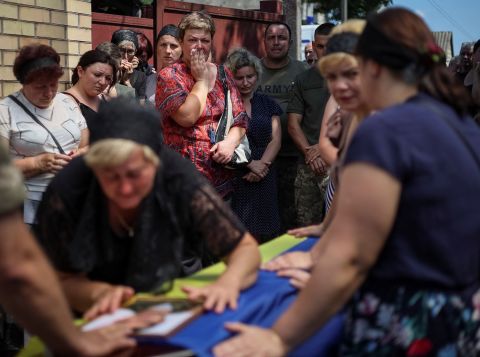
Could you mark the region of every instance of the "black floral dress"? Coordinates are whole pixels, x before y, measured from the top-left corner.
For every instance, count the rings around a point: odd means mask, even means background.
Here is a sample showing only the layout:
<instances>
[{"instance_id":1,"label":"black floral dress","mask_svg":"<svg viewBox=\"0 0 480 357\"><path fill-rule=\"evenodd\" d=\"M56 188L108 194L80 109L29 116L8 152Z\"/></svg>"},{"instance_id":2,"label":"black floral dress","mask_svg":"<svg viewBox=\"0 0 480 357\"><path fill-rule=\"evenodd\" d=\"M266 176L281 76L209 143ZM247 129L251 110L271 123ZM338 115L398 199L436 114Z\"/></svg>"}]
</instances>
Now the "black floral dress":
<instances>
[{"instance_id":1,"label":"black floral dress","mask_svg":"<svg viewBox=\"0 0 480 357\"><path fill-rule=\"evenodd\" d=\"M258 182L249 182L241 178L248 172L241 171L235 182L235 190L232 199L232 208L254 237L261 241L277 236L280 232L280 219L278 206L276 174L275 164L270 167L268 175L262 180ZM248 129L247 134L252 153L252 160L260 160L272 138L272 116L281 114L282 110L274 100L263 94L255 93L251 100L251 118Z\"/></svg>"},{"instance_id":2,"label":"black floral dress","mask_svg":"<svg viewBox=\"0 0 480 357\"><path fill-rule=\"evenodd\" d=\"M139 291L147 291L159 288L177 277L187 275L199 270L215 258L225 257L233 250L247 231L211 186L195 169L192 164L168 148L163 148L160 154L160 164L151 193L142 201L139 216L135 225L133 237L115 234L109 224L107 201L92 170L87 167L82 157L75 159L55 177L48 189L38 211L38 226L37 237L57 270L72 273L84 273L89 279L130 286Z\"/></svg>"}]
</instances>

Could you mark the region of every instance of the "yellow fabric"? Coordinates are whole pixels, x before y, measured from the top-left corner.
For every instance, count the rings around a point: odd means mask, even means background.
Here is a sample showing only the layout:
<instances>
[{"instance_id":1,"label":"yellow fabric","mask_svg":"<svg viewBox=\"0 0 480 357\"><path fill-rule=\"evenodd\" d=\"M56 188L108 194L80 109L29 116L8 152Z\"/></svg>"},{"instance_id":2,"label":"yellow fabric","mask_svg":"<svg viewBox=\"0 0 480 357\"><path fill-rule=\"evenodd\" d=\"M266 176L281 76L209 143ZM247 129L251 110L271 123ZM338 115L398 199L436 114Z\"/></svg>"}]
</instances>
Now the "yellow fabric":
<instances>
[{"instance_id":1,"label":"yellow fabric","mask_svg":"<svg viewBox=\"0 0 480 357\"><path fill-rule=\"evenodd\" d=\"M175 279L173 289L166 294L166 296L178 298L186 296L185 295L180 288L185 285L192 286L204 286L209 284L216 280L219 275L225 270L225 263L218 263L200 271L187 278ZM303 241L305 239L298 239L286 234L259 246L262 258L262 262L266 262L270 260L274 257L289 249ZM28 344L16 357L30 357L43 356L45 351L44 346L38 338L35 337L30 340ZM147 295L141 293L137 295Z\"/></svg>"}]
</instances>

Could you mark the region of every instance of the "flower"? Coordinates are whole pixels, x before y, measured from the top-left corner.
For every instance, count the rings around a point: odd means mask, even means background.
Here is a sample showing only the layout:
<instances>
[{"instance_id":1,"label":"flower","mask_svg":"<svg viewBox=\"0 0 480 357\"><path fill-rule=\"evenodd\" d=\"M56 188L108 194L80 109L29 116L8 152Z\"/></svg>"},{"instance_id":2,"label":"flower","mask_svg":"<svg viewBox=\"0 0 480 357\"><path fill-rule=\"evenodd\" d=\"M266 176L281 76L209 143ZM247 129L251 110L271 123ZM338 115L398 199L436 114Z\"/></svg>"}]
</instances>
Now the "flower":
<instances>
[{"instance_id":1,"label":"flower","mask_svg":"<svg viewBox=\"0 0 480 357\"><path fill-rule=\"evenodd\" d=\"M422 339L418 339L413 342L409 347L406 355L410 357L414 357L427 356L430 352L431 351L433 346L431 342L428 339L424 338Z\"/></svg>"},{"instance_id":2,"label":"flower","mask_svg":"<svg viewBox=\"0 0 480 357\"><path fill-rule=\"evenodd\" d=\"M359 313L367 316L372 315L376 312L378 307L380 303L380 301L377 297L372 294L366 294L363 298L363 299L357 306L357 310Z\"/></svg>"},{"instance_id":3,"label":"flower","mask_svg":"<svg viewBox=\"0 0 480 357\"><path fill-rule=\"evenodd\" d=\"M422 53L423 60L428 62L432 62L436 64L445 62L445 55L444 51L437 43L433 42L430 42L425 45L425 47L420 50L421 55Z\"/></svg>"},{"instance_id":4,"label":"flower","mask_svg":"<svg viewBox=\"0 0 480 357\"><path fill-rule=\"evenodd\" d=\"M473 319L475 321L476 321L480 320L480 290L479 290L473 295L472 299L472 303L474 308Z\"/></svg>"}]
</instances>

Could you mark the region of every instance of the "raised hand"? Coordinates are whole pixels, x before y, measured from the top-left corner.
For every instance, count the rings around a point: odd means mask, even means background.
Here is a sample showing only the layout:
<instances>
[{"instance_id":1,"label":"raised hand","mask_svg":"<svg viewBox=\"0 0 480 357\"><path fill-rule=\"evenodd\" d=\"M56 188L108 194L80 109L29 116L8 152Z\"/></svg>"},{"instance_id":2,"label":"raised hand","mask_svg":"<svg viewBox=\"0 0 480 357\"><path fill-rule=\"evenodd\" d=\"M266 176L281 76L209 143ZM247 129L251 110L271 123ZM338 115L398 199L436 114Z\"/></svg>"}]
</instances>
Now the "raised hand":
<instances>
[{"instance_id":1,"label":"raised hand","mask_svg":"<svg viewBox=\"0 0 480 357\"><path fill-rule=\"evenodd\" d=\"M132 63L122 58L120 68L122 69L125 74L129 74L133 73L134 68Z\"/></svg>"},{"instance_id":2,"label":"raised hand","mask_svg":"<svg viewBox=\"0 0 480 357\"><path fill-rule=\"evenodd\" d=\"M195 80L196 81L200 81L202 80L208 82L208 74L207 59L205 53L201 50L194 48L192 48L190 55L190 67L191 73Z\"/></svg>"},{"instance_id":3,"label":"raised hand","mask_svg":"<svg viewBox=\"0 0 480 357\"><path fill-rule=\"evenodd\" d=\"M341 112L338 110L328 119L327 124L327 131L326 136L331 139L339 139L342 129L343 124L342 121L342 117Z\"/></svg>"}]
</instances>

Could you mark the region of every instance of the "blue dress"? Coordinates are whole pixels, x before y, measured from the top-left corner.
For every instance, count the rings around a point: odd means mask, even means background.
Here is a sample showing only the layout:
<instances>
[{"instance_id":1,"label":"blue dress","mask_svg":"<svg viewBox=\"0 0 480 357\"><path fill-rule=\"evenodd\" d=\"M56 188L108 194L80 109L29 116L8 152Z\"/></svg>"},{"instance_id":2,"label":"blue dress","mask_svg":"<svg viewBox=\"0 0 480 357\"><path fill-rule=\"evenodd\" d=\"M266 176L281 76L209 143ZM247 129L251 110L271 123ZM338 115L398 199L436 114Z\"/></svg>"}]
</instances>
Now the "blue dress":
<instances>
[{"instance_id":1,"label":"blue dress","mask_svg":"<svg viewBox=\"0 0 480 357\"><path fill-rule=\"evenodd\" d=\"M261 241L275 237L281 233L278 204L276 174L275 165L271 164L269 174L261 181L251 183L241 178L249 171L240 171L235 183L235 189L232 199L232 208L253 236ZM272 116L281 114L282 110L274 100L267 96L256 92L251 99L251 118L247 132L247 135L252 153L252 160L260 160L272 138Z\"/></svg>"},{"instance_id":2,"label":"blue dress","mask_svg":"<svg viewBox=\"0 0 480 357\"><path fill-rule=\"evenodd\" d=\"M477 312L472 307L472 297L480 285L480 221L478 217L480 197L480 169L466 146L438 113L449 116L480 158L480 129L470 117L461 118L448 106L424 94L419 94L406 102L378 112L362 122L356 132L347 151L345 166L360 162L371 165L387 173L398 181L402 187L395 221L376 264L371 268L367 279L352 300L348 310L345 339L341 354L345 356L475 356L479 356L478 343L480 334L479 313L480 289L475 296Z\"/></svg>"}]
</instances>

